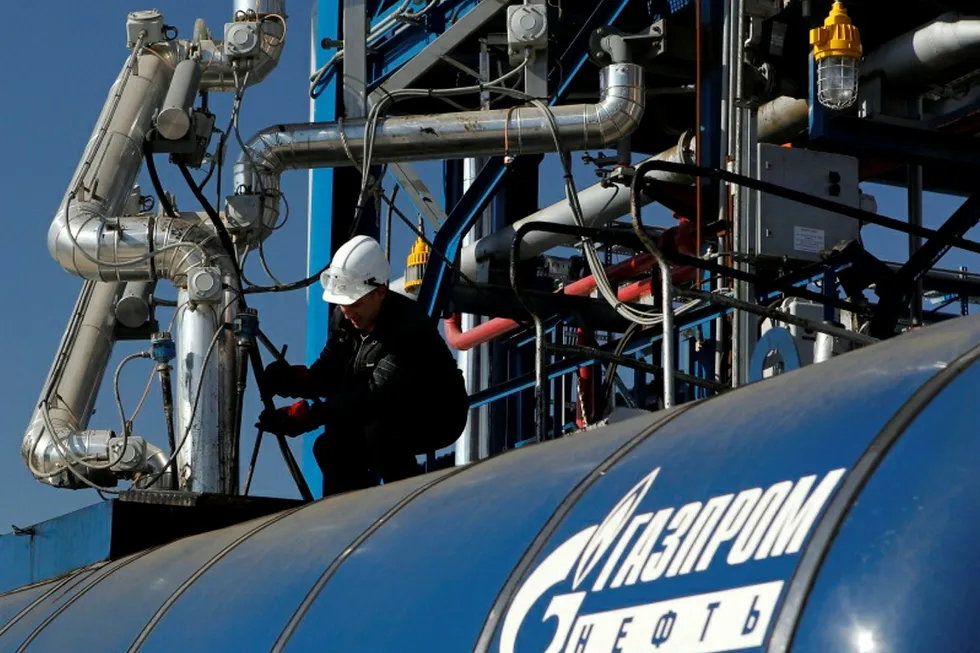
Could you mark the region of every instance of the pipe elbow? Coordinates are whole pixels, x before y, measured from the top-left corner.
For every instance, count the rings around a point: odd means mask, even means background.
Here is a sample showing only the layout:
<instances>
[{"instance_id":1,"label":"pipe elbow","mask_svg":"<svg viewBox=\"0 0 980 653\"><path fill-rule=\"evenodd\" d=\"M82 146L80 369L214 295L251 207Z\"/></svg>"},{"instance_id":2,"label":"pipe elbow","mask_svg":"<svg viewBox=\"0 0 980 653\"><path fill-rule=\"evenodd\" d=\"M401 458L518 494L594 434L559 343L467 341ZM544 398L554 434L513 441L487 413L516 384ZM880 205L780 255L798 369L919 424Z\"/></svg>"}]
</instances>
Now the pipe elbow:
<instances>
[{"instance_id":1,"label":"pipe elbow","mask_svg":"<svg viewBox=\"0 0 980 653\"><path fill-rule=\"evenodd\" d=\"M601 143L596 145L606 146L617 142L631 135L638 127L644 114L645 106L645 84L643 68L636 64L618 63L604 67L600 73L600 102L594 107Z\"/></svg>"},{"instance_id":2,"label":"pipe elbow","mask_svg":"<svg viewBox=\"0 0 980 653\"><path fill-rule=\"evenodd\" d=\"M70 273L90 280L105 281L100 273L99 266L78 250L83 250L95 259L99 259L99 244L104 237L105 225L99 208L80 202L73 203L70 195L65 200L49 227L47 241L49 253L61 267Z\"/></svg>"},{"instance_id":3,"label":"pipe elbow","mask_svg":"<svg viewBox=\"0 0 980 653\"><path fill-rule=\"evenodd\" d=\"M256 57L248 63L248 67L237 72L238 84L244 83L246 88L259 84L263 81L277 68L284 50L287 27L287 17L283 0L265 2L270 6L259 9L260 50ZM206 41L200 43L199 57L202 68L201 88L213 91L226 92L233 92L237 91L235 64L225 55L223 42L218 41Z\"/></svg>"},{"instance_id":4,"label":"pipe elbow","mask_svg":"<svg viewBox=\"0 0 980 653\"><path fill-rule=\"evenodd\" d=\"M76 464L79 459L91 462L104 462L109 460L108 449L109 432L78 432L71 425L63 424L59 427L56 419L49 419L58 430L54 438L47 428L43 413L44 407L38 406L35 411L22 443L21 452L22 459L35 479L52 487L74 489L88 487L78 476L83 477L95 484L104 487L116 486L115 476L107 470L96 469Z\"/></svg>"}]
</instances>

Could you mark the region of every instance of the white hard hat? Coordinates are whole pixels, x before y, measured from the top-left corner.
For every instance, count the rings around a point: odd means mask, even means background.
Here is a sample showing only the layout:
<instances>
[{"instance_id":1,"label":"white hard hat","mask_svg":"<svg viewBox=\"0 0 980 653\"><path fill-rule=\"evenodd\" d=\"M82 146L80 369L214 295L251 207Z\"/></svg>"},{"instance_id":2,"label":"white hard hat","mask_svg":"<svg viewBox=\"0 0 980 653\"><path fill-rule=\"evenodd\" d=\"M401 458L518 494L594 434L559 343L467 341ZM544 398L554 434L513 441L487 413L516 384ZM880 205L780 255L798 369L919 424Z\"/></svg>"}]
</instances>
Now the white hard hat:
<instances>
[{"instance_id":1,"label":"white hard hat","mask_svg":"<svg viewBox=\"0 0 980 653\"><path fill-rule=\"evenodd\" d=\"M325 302L344 306L352 304L376 288L387 284L390 280L390 266L380 245L376 240L367 236L359 235L346 242L338 249L329 266L320 276L320 282L324 289L323 298Z\"/></svg>"}]
</instances>

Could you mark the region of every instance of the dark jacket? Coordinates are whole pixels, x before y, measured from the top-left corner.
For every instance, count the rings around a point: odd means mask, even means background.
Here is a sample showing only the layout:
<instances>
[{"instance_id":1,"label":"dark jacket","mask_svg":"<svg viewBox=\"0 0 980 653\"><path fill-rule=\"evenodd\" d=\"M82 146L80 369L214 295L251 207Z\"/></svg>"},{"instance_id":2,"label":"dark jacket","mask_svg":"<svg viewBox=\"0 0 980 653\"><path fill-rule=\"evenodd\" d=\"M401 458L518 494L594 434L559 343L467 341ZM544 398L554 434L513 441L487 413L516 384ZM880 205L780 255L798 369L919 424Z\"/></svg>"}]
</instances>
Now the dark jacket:
<instances>
[{"instance_id":1,"label":"dark jacket","mask_svg":"<svg viewBox=\"0 0 980 653\"><path fill-rule=\"evenodd\" d=\"M371 421L389 422L400 438L410 440L415 454L449 446L459 437L465 425L469 404L464 380L453 356L432 320L414 301L389 289L384 299L372 333L362 336L337 308L333 309L328 340L318 359L310 367L311 379L317 387L316 393L328 401L315 409L325 412L323 421L328 425L354 425Z\"/></svg>"}]
</instances>

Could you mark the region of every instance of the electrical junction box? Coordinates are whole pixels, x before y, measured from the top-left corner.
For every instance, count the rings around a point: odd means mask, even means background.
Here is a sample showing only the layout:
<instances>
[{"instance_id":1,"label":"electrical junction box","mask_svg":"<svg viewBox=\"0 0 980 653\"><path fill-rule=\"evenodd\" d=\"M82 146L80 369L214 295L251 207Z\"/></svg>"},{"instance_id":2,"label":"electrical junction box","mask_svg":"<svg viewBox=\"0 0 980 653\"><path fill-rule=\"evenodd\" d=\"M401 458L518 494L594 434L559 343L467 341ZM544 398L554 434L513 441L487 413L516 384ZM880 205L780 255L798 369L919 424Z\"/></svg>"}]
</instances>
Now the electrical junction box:
<instances>
[{"instance_id":1,"label":"electrical junction box","mask_svg":"<svg viewBox=\"0 0 980 653\"><path fill-rule=\"evenodd\" d=\"M127 44L129 48L135 47L141 33L146 32L143 43L144 47L165 40L162 12L156 9L129 12L127 19Z\"/></svg>"},{"instance_id":2,"label":"electrical junction box","mask_svg":"<svg viewBox=\"0 0 980 653\"><path fill-rule=\"evenodd\" d=\"M225 55L230 59L242 59L254 57L259 54L260 36L259 24L255 22L240 21L225 24L224 45Z\"/></svg>"},{"instance_id":3,"label":"electrical junction box","mask_svg":"<svg viewBox=\"0 0 980 653\"><path fill-rule=\"evenodd\" d=\"M761 324L760 335L764 335L768 330L774 327L781 327L788 330L796 343L801 366L805 366L813 363L814 355L814 348L817 338L817 332L806 328L766 318ZM788 314L818 323L824 322L824 306L811 301L790 297L781 302L777 310Z\"/></svg>"},{"instance_id":4,"label":"electrical junction box","mask_svg":"<svg viewBox=\"0 0 980 653\"><path fill-rule=\"evenodd\" d=\"M541 5L526 4L522 5L512 5L507 7L507 39L509 48L511 52L511 61L516 60L518 64L523 59L525 50L546 48L548 44L548 25L546 7Z\"/></svg>"},{"instance_id":5,"label":"electrical junction box","mask_svg":"<svg viewBox=\"0 0 980 653\"><path fill-rule=\"evenodd\" d=\"M804 261L820 261L820 251L828 250L839 242L858 239L860 223L852 218L763 192L755 192L756 229L754 236L757 256ZM756 163L759 180L857 208L861 206L861 194L859 188L858 161L855 157L759 143Z\"/></svg>"}]
</instances>

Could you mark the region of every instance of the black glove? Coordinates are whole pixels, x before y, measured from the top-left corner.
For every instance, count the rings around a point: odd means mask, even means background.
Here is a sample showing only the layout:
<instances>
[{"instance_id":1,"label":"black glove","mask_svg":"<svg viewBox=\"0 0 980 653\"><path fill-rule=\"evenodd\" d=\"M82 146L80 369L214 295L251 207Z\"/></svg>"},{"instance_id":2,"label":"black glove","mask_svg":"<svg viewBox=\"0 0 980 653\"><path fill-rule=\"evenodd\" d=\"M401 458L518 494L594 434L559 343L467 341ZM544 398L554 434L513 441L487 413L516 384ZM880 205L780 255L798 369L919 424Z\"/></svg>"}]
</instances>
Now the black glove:
<instances>
[{"instance_id":1,"label":"black glove","mask_svg":"<svg viewBox=\"0 0 980 653\"><path fill-rule=\"evenodd\" d=\"M313 384L307 366L291 365L284 360L276 360L265 367L263 377L265 390L274 395L292 398L306 396L304 389L308 389Z\"/></svg>"}]
</instances>

